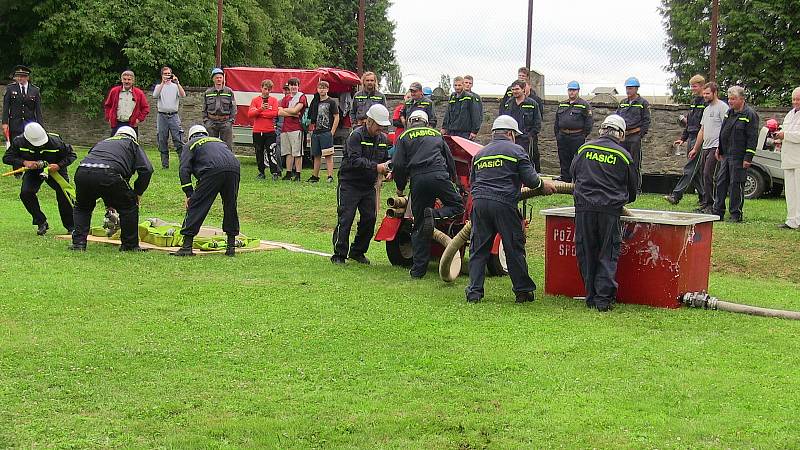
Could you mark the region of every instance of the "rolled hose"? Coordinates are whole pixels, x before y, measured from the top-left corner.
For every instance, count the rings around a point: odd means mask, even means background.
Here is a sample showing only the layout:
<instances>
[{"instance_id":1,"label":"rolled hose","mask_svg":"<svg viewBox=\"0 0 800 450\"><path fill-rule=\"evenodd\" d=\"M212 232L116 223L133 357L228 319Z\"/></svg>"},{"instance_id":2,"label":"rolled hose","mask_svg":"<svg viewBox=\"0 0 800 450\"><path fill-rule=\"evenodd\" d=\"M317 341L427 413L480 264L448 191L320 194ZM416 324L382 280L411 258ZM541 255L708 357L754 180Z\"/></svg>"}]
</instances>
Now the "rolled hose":
<instances>
[{"instance_id":1,"label":"rolled hose","mask_svg":"<svg viewBox=\"0 0 800 450\"><path fill-rule=\"evenodd\" d=\"M403 209L407 208L408 201L407 197L389 197L387 200L387 204L390 208Z\"/></svg>"},{"instance_id":2,"label":"rolled hose","mask_svg":"<svg viewBox=\"0 0 800 450\"><path fill-rule=\"evenodd\" d=\"M780 310L753 306L723 301L716 298L705 292L692 292L684 294L680 298L681 302L686 306L697 308L726 311L753 315L765 317L772 317L796 320L800 320L800 312L796 311Z\"/></svg>"},{"instance_id":3,"label":"rolled hose","mask_svg":"<svg viewBox=\"0 0 800 450\"><path fill-rule=\"evenodd\" d=\"M470 221L467 221L464 226L456 236L451 239L445 234L438 230L442 237L437 238L436 231L434 234L434 239L446 247L440 259L439 270L440 278L446 282L452 282L459 276L461 267L460 249L466 244L470 237L472 226ZM520 194L520 200L524 200L536 196L544 195L541 187L534 189L523 187ZM572 194L574 188L574 184L559 181L555 181L556 193L565 194ZM447 241L446 245L442 242L446 239ZM458 258L454 257L459 254Z\"/></svg>"}]
</instances>

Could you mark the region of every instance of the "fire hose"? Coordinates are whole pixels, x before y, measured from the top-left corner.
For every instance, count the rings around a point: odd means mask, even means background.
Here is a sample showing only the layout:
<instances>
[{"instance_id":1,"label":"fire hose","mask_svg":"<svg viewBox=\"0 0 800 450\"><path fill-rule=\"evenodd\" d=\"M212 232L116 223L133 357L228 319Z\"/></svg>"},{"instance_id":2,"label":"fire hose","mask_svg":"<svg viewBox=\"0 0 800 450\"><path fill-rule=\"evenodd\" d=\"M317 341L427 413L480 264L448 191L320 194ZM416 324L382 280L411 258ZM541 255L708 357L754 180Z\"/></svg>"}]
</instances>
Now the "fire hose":
<instances>
[{"instance_id":1,"label":"fire hose","mask_svg":"<svg viewBox=\"0 0 800 450\"><path fill-rule=\"evenodd\" d=\"M460 250L469 240L472 227L471 222L467 221L462 229L452 239L444 233L438 230L434 230L433 240L446 247L440 259L439 270L440 278L446 282L453 282L459 275L461 271L461 265ZM556 193L563 194L572 194L575 184L555 181ZM536 196L544 195L541 188L531 189L526 187L521 190L520 200L524 200ZM459 255L458 259L455 255Z\"/></svg>"},{"instance_id":2,"label":"fire hose","mask_svg":"<svg viewBox=\"0 0 800 450\"><path fill-rule=\"evenodd\" d=\"M680 300L682 304L689 307L713 310L719 310L753 315L767 317L772 317L796 320L800 320L800 312L796 311L780 310L753 306L723 301L716 298L705 292L690 292L681 296Z\"/></svg>"}]
</instances>

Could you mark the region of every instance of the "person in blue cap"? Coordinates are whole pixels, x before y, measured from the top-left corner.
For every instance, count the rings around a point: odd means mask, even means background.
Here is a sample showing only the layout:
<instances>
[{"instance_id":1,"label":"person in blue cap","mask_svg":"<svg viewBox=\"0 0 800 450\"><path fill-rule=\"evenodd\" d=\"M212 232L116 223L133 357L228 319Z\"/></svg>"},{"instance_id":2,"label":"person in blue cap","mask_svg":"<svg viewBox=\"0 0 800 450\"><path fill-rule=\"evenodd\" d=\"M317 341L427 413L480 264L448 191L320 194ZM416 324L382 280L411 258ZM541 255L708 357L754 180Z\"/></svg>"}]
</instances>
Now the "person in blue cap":
<instances>
[{"instance_id":1,"label":"person in blue cap","mask_svg":"<svg viewBox=\"0 0 800 450\"><path fill-rule=\"evenodd\" d=\"M560 177L562 181L571 182L570 166L574 157L578 150L585 142L592 130L593 124L592 108L588 102L580 97L580 84L576 81L572 81L567 85L568 99L559 103L556 113L554 127L560 166Z\"/></svg>"},{"instance_id":2,"label":"person in blue cap","mask_svg":"<svg viewBox=\"0 0 800 450\"><path fill-rule=\"evenodd\" d=\"M235 119L237 111L237 107L233 91L225 85L224 71L220 68L214 68L212 71L212 80L215 85L206 90L204 94L203 113L204 124L209 136L222 139L227 145L229 149L233 150L233 138L232 125Z\"/></svg>"},{"instance_id":3,"label":"person in blue cap","mask_svg":"<svg viewBox=\"0 0 800 450\"><path fill-rule=\"evenodd\" d=\"M615 113L624 119L627 126L625 133L625 139L620 143L631 155L639 177L639 191L641 188L642 141L649 130L651 119L649 106L649 102L641 97L638 93L640 82L636 77L630 77L625 82L626 93L627 97L619 106Z\"/></svg>"}]
</instances>

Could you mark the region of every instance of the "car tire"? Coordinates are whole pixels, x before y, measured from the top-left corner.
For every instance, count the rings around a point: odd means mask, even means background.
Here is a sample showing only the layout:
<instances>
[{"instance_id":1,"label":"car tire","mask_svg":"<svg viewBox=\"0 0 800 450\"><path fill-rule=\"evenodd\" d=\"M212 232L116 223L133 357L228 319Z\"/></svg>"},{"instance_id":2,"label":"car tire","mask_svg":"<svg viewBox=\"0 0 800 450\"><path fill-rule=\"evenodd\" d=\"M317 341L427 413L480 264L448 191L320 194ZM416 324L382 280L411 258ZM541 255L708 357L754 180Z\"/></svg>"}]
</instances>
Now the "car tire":
<instances>
[{"instance_id":1,"label":"car tire","mask_svg":"<svg viewBox=\"0 0 800 450\"><path fill-rule=\"evenodd\" d=\"M744 195L746 199L756 199L761 197L770 190L766 176L758 169L751 168L748 169L744 186Z\"/></svg>"}]
</instances>

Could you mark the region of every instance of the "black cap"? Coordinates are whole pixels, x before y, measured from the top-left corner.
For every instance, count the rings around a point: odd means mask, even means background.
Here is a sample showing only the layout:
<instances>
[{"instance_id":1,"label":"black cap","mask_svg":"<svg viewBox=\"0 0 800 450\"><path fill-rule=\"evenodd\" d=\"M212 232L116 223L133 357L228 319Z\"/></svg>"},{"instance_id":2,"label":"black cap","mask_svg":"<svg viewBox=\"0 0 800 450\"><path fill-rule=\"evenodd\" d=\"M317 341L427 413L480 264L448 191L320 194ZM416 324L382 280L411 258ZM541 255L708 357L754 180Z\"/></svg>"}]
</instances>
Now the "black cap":
<instances>
[{"instance_id":1,"label":"black cap","mask_svg":"<svg viewBox=\"0 0 800 450\"><path fill-rule=\"evenodd\" d=\"M29 76L31 72L30 68L26 66L22 65L18 65L14 67L14 74L15 76L20 75Z\"/></svg>"}]
</instances>

